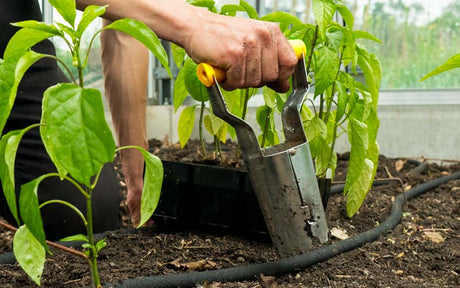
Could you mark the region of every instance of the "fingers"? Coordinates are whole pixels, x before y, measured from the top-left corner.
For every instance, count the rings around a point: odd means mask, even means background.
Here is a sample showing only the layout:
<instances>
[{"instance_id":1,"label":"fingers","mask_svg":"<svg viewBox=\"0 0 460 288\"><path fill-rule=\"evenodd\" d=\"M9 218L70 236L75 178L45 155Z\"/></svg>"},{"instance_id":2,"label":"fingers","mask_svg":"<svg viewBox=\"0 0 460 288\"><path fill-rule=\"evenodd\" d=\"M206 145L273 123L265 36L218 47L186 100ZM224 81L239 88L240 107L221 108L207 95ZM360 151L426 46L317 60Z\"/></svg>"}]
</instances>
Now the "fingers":
<instances>
[{"instance_id":1,"label":"fingers","mask_svg":"<svg viewBox=\"0 0 460 288\"><path fill-rule=\"evenodd\" d=\"M278 63L279 70L277 79L266 85L276 91L283 93L289 91L289 78L293 73L298 62L298 60L293 49L291 45L288 41L280 41L278 44L278 50L285 52L279 54Z\"/></svg>"},{"instance_id":2,"label":"fingers","mask_svg":"<svg viewBox=\"0 0 460 288\"><path fill-rule=\"evenodd\" d=\"M236 88L258 87L266 85L279 92L286 92L289 88L289 83L288 79L293 72L297 63L297 59L291 46L281 32L276 24L256 21L250 21L254 26L250 34L245 37L240 50L237 49L231 53L233 60L230 67L227 71L227 80L221 84L224 89L232 90Z\"/></svg>"},{"instance_id":3,"label":"fingers","mask_svg":"<svg viewBox=\"0 0 460 288\"><path fill-rule=\"evenodd\" d=\"M293 50L289 43L275 23L216 15L207 16L205 22L201 22L200 33L193 33L189 39L186 51L197 63L204 62L220 68L226 71L226 80L219 84L225 89L230 90L238 88L258 87L267 85L280 92L286 92L289 88L288 79L293 72L297 63L297 59Z\"/></svg>"}]
</instances>

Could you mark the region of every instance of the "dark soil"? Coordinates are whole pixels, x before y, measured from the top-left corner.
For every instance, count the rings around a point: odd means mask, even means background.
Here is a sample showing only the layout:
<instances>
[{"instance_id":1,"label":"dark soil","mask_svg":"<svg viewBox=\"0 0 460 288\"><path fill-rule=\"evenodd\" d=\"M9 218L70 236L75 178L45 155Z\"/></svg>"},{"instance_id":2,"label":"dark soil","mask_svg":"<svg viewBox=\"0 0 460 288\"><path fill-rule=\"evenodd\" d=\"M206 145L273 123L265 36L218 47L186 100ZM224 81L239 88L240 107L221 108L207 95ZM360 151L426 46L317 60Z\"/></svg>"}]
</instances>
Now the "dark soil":
<instances>
[{"instance_id":1,"label":"dark soil","mask_svg":"<svg viewBox=\"0 0 460 288\"><path fill-rule=\"evenodd\" d=\"M200 287L246 287L250 288L301 287L460 287L460 181L456 180L432 190L405 204L402 222L392 231L373 242L302 271L296 271L282 277L259 276L247 282L227 283L206 283ZM108 245L100 253L99 266L103 282L115 282L124 279L150 275L177 273L194 270L215 269L272 261L278 259L275 249L268 242L259 242L238 236L213 234L196 231L167 232L151 226L128 235L110 231L107 236ZM377 175L378 179L395 178L390 184L372 188L358 214L351 219L346 217L343 195L334 195L329 200L326 212L330 229L336 228L352 236L379 225L389 214L394 197L426 181L447 175L460 169L460 164L445 165L427 164L421 173L414 172L415 164L405 159L389 159L381 156ZM84 260L52 248L53 256L48 257L42 281L42 287L85 287L91 283L88 267ZM36 287L22 271L17 264L0 266L0 287ZM0 227L0 252L11 251L12 233ZM335 179L336 184L344 180L347 166L347 155L341 155ZM153 143L155 152L167 152L169 159L176 157L170 144L158 142ZM225 162L235 167L242 166L238 160L225 158ZM332 235L329 243L340 241ZM129 225L129 220L125 216L125 225ZM196 152L197 148L188 148L192 152Z\"/></svg>"}]
</instances>

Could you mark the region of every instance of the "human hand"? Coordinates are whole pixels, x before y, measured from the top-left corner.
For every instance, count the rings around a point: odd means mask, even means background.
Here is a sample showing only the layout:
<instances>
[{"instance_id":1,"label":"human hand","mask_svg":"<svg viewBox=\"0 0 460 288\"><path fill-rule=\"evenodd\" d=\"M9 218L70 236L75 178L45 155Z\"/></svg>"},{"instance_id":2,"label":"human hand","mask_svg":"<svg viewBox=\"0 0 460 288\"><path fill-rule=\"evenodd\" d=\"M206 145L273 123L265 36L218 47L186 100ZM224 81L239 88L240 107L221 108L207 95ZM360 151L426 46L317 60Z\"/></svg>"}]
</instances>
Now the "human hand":
<instances>
[{"instance_id":1,"label":"human hand","mask_svg":"<svg viewBox=\"0 0 460 288\"><path fill-rule=\"evenodd\" d=\"M241 18L237 18L206 13L205 21L199 21L199 29L195 29L183 46L195 62L199 63L204 62L220 68L226 71L226 80L219 83L225 90L232 90L237 88L258 87L266 85L279 92L286 92L289 88L289 77L293 72L298 61L293 48L281 32L277 24L273 23Z\"/></svg>"}]
</instances>

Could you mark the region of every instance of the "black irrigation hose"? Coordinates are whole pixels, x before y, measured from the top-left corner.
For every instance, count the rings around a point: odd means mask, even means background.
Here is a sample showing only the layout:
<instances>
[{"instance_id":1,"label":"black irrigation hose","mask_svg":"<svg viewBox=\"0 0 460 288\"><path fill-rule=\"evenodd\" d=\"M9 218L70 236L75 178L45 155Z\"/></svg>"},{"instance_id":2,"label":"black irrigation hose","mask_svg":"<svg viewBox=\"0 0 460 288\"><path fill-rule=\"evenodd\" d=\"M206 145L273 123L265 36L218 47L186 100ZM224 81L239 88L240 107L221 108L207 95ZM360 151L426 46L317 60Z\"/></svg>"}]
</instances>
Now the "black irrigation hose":
<instances>
[{"instance_id":1,"label":"black irrigation hose","mask_svg":"<svg viewBox=\"0 0 460 288\"><path fill-rule=\"evenodd\" d=\"M400 221L402 217L402 209L405 199L409 200L425 192L449 181L460 178L460 171L447 176L438 178L422 184L405 193L405 198L402 193L396 197L392 207L390 216L378 226L348 239L337 242L323 248L315 250L305 254L288 258L284 258L276 261L251 265L199 272L191 272L185 273L154 276L143 278L129 279L117 284L109 284L108 287L130 288L179 287L195 287L196 283L202 283L206 281L213 282L215 281L222 282L253 280L260 274L275 276L291 273L325 261L339 254L344 253L376 240L382 235L393 229Z\"/></svg>"}]
</instances>

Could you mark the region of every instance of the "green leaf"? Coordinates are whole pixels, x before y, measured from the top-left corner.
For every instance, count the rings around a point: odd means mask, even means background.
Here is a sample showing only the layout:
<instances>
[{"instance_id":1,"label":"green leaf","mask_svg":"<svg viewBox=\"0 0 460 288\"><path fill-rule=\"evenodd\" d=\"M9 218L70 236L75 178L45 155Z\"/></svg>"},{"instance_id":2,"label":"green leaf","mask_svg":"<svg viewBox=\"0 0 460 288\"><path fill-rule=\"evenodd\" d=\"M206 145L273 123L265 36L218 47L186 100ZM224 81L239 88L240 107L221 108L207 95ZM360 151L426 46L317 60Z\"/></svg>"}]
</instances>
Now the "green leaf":
<instances>
[{"instance_id":1,"label":"green leaf","mask_svg":"<svg viewBox=\"0 0 460 288\"><path fill-rule=\"evenodd\" d=\"M326 172L330 165L332 155L336 155L332 152L330 144L328 144L326 139L321 135L320 135L314 139L313 143L314 143L313 147L315 147L315 165L316 175L323 176Z\"/></svg>"},{"instance_id":2,"label":"green leaf","mask_svg":"<svg viewBox=\"0 0 460 288\"><path fill-rule=\"evenodd\" d=\"M178 74L176 79L174 81L173 103L175 111L176 112L178 111L177 110L187 97L188 95L185 85L184 69L181 69Z\"/></svg>"},{"instance_id":3,"label":"green leaf","mask_svg":"<svg viewBox=\"0 0 460 288\"><path fill-rule=\"evenodd\" d=\"M345 36L343 31L343 28L338 26L333 26L329 28L328 27L326 34L326 36L329 41L331 45L335 50L337 53L339 50L345 42Z\"/></svg>"},{"instance_id":4,"label":"green leaf","mask_svg":"<svg viewBox=\"0 0 460 288\"><path fill-rule=\"evenodd\" d=\"M225 4L227 5L223 5L221 9L220 14L230 16L236 16L236 13L239 12L246 11L244 8L239 5L231 4Z\"/></svg>"},{"instance_id":5,"label":"green leaf","mask_svg":"<svg viewBox=\"0 0 460 288\"><path fill-rule=\"evenodd\" d=\"M336 11L336 6L333 0L313 0L312 3L312 8L315 18L317 25L318 23L319 30L321 35L324 35L325 32L327 27L331 21L333 16Z\"/></svg>"},{"instance_id":6,"label":"green leaf","mask_svg":"<svg viewBox=\"0 0 460 288\"><path fill-rule=\"evenodd\" d=\"M38 193L38 188L41 182L45 179L49 177L48 175L43 175L21 186L19 198L19 209L21 217L24 223L40 244L47 249L49 248L47 247L45 233L43 229L43 224L39 206Z\"/></svg>"},{"instance_id":7,"label":"green leaf","mask_svg":"<svg viewBox=\"0 0 460 288\"><path fill-rule=\"evenodd\" d=\"M25 72L37 61L46 56L47 55L36 53L32 51L27 52L18 59L14 57L6 58L2 65L0 67L0 133L2 132L7 120L9 116L15 100L19 83L20 83Z\"/></svg>"},{"instance_id":8,"label":"green leaf","mask_svg":"<svg viewBox=\"0 0 460 288\"><path fill-rule=\"evenodd\" d=\"M187 58L181 71L184 73L184 78L185 88L192 98L199 102L209 101L209 96L207 88L200 82L198 78L196 73L197 65L191 58Z\"/></svg>"},{"instance_id":9,"label":"green leaf","mask_svg":"<svg viewBox=\"0 0 460 288\"><path fill-rule=\"evenodd\" d=\"M351 218L360 208L366 196L370 186L372 182L372 171L374 170L374 166L371 160L367 159L364 159L361 172L358 178L354 182L349 189L347 195L347 205L346 203L347 216Z\"/></svg>"},{"instance_id":10,"label":"green leaf","mask_svg":"<svg viewBox=\"0 0 460 288\"><path fill-rule=\"evenodd\" d=\"M10 132L2 137L0 143L0 178L4 195L9 208L17 223L20 224L17 208L15 188L14 167L15 158L16 152L11 149L9 153L5 152L6 148L11 139L18 138L18 136L21 132L20 130L16 130Z\"/></svg>"},{"instance_id":11,"label":"green leaf","mask_svg":"<svg viewBox=\"0 0 460 288\"><path fill-rule=\"evenodd\" d=\"M277 93L273 90L269 88L266 86L264 86L263 89L263 94L265 105L273 109L276 107L277 107L276 96Z\"/></svg>"},{"instance_id":12,"label":"green leaf","mask_svg":"<svg viewBox=\"0 0 460 288\"><path fill-rule=\"evenodd\" d=\"M65 20L73 27L75 26L76 10L76 4L75 0L49 0L49 2Z\"/></svg>"},{"instance_id":13,"label":"green leaf","mask_svg":"<svg viewBox=\"0 0 460 288\"><path fill-rule=\"evenodd\" d=\"M173 43L171 43L171 48L173 59L177 67L177 68L181 69L184 63L186 54L185 49Z\"/></svg>"},{"instance_id":14,"label":"green leaf","mask_svg":"<svg viewBox=\"0 0 460 288\"><path fill-rule=\"evenodd\" d=\"M50 157L62 176L68 172L75 180L89 187L91 177L97 174L105 163L112 162L115 151L115 144L112 133L105 119L103 105L100 91L96 89L84 89L79 86L68 83L63 83L48 88L44 93L42 113L42 125L40 131L43 142Z\"/></svg>"},{"instance_id":15,"label":"green leaf","mask_svg":"<svg viewBox=\"0 0 460 288\"><path fill-rule=\"evenodd\" d=\"M265 133L258 136L258 141L260 142L263 147L262 148L273 146L279 144L280 142L278 134L278 132L275 128L275 130L267 130ZM262 144L263 141L263 146ZM264 141L263 139L264 137Z\"/></svg>"},{"instance_id":16,"label":"green leaf","mask_svg":"<svg viewBox=\"0 0 460 288\"><path fill-rule=\"evenodd\" d=\"M13 26L32 29L37 30L55 35L56 36L63 36L63 32L56 28L57 27L53 24L49 24L41 22L34 20L25 20L27 21L15 22L17 23L12 23Z\"/></svg>"},{"instance_id":17,"label":"green leaf","mask_svg":"<svg viewBox=\"0 0 460 288\"><path fill-rule=\"evenodd\" d=\"M43 272L45 261L46 255L45 250L41 244L37 241L27 228L27 227L23 225L16 232L13 239L13 251L16 258L18 262L21 267L32 280L38 285L40 285L40 280Z\"/></svg>"},{"instance_id":18,"label":"green leaf","mask_svg":"<svg viewBox=\"0 0 460 288\"><path fill-rule=\"evenodd\" d=\"M316 96L324 92L327 88L333 84L336 78L338 71L340 63L339 57L336 52L331 48L323 46L318 48L314 56L315 56L316 69L315 72L315 90L314 95Z\"/></svg>"},{"instance_id":19,"label":"green leaf","mask_svg":"<svg viewBox=\"0 0 460 288\"><path fill-rule=\"evenodd\" d=\"M98 241L95 245L95 251L96 253L100 252L103 248L107 246L107 243L105 239L102 239Z\"/></svg>"},{"instance_id":20,"label":"green leaf","mask_svg":"<svg viewBox=\"0 0 460 288\"><path fill-rule=\"evenodd\" d=\"M144 149L140 147L133 147L141 152L144 158L145 164L145 168L144 185L142 193L141 202L141 218L139 223L138 228L142 226L150 219L156 208L158 204L161 192L164 171L163 170L163 166L161 160L156 156L150 153Z\"/></svg>"},{"instance_id":21,"label":"green leaf","mask_svg":"<svg viewBox=\"0 0 460 288\"><path fill-rule=\"evenodd\" d=\"M256 112L256 119L263 133L265 127L267 126L268 130L273 130L275 127L274 120L272 116L273 112L273 109L272 109L266 105L263 105L258 108ZM269 121L267 124L267 120Z\"/></svg>"},{"instance_id":22,"label":"green leaf","mask_svg":"<svg viewBox=\"0 0 460 288\"><path fill-rule=\"evenodd\" d=\"M98 17L104 14L108 5L102 6L91 5L86 7L82 15L81 21L80 21L78 25L77 32L78 37L81 37L88 26Z\"/></svg>"},{"instance_id":23,"label":"green leaf","mask_svg":"<svg viewBox=\"0 0 460 288\"><path fill-rule=\"evenodd\" d=\"M223 122L223 124L218 130L216 134L217 139L223 143L225 143L227 139L227 134L229 125L225 122Z\"/></svg>"},{"instance_id":24,"label":"green leaf","mask_svg":"<svg viewBox=\"0 0 460 288\"><path fill-rule=\"evenodd\" d=\"M440 73L455 69L460 67L460 53L455 55L450 58L444 63L432 71L427 74L422 78L418 81L423 81L427 79Z\"/></svg>"},{"instance_id":25,"label":"green leaf","mask_svg":"<svg viewBox=\"0 0 460 288\"><path fill-rule=\"evenodd\" d=\"M308 140L309 141L313 141L317 137L321 137L325 139L327 135L327 128L326 124L318 117L316 116L311 119L304 122L304 128L306 136Z\"/></svg>"},{"instance_id":26,"label":"green leaf","mask_svg":"<svg viewBox=\"0 0 460 288\"><path fill-rule=\"evenodd\" d=\"M256 9L246 2L242 0L240 0L239 5L244 8L244 9L248 15L251 19L258 19L258 14L256 10Z\"/></svg>"},{"instance_id":27,"label":"green leaf","mask_svg":"<svg viewBox=\"0 0 460 288\"><path fill-rule=\"evenodd\" d=\"M210 11L214 13L217 13L217 10L215 6L215 1L211 0L187 0L187 2L195 6L200 7L206 8Z\"/></svg>"},{"instance_id":28,"label":"green leaf","mask_svg":"<svg viewBox=\"0 0 460 288\"><path fill-rule=\"evenodd\" d=\"M63 31L68 35L70 36L70 38L74 39L78 36L76 36L76 31L72 28L64 24L58 22L54 23Z\"/></svg>"},{"instance_id":29,"label":"green leaf","mask_svg":"<svg viewBox=\"0 0 460 288\"><path fill-rule=\"evenodd\" d=\"M205 115L203 121L204 125L206 129L210 134L215 136L214 130L212 126L211 120L209 115Z\"/></svg>"},{"instance_id":30,"label":"green leaf","mask_svg":"<svg viewBox=\"0 0 460 288\"><path fill-rule=\"evenodd\" d=\"M380 149L379 145L377 141L377 136L380 124L380 121L378 117L376 107L371 107L369 114L365 122L368 127L368 133L369 145L367 153L367 159L373 162L374 167L371 178L372 180L368 189L370 189L374 178L377 171L379 159Z\"/></svg>"},{"instance_id":31,"label":"green leaf","mask_svg":"<svg viewBox=\"0 0 460 288\"><path fill-rule=\"evenodd\" d=\"M336 112L336 118L338 122L340 121L345 114L346 108L347 102L348 104L348 94L346 90L345 86L341 81L337 80L336 82L337 92L337 99L336 103L337 107Z\"/></svg>"},{"instance_id":32,"label":"green leaf","mask_svg":"<svg viewBox=\"0 0 460 288\"><path fill-rule=\"evenodd\" d=\"M185 108L184 110L183 110L179 118L178 125L178 129L179 139L182 148L186 145L192 133L195 122L195 113L196 105Z\"/></svg>"},{"instance_id":33,"label":"green leaf","mask_svg":"<svg viewBox=\"0 0 460 288\"><path fill-rule=\"evenodd\" d=\"M212 113L210 113L204 117L204 121L205 127L210 134L219 138L219 140L222 140L222 135L220 135L224 132L222 130L223 126L226 133L226 124L223 120L216 116ZM224 141L222 141L223 143L226 139L224 138Z\"/></svg>"},{"instance_id":34,"label":"green leaf","mask_svg":"<svg viewBox=\"0 0 460 288\"><path fill-rule=\"evenodd\" d=\"M280 11L276 12L274 12L261 17L260 20L265 21L271 22L275 22L280 24L280 28L283 33L287 31L289 27L299 25L303 25L303 23L296 17L288 13Z\"/></svg>"},{"instance_id":35,"label":"green leaf","mask_svg":"<svg viewBox=\"0 0 460 288\"><path fill-rule=\"evenodd\" d=\"M60 241L65 242L80 241L85 242L89 242L89 241L86 235L82 234L78 234L70 236L60 239Z\"/></svg>"},{"instance_id":36,"label":"green leaf","mask_svg":"<svg viewBox=\"0 0 460 288\"><path fill-rule=\"evenodd\" d=\"M358 57L358 61L357 63L362 70L366 79L366 83L372 96L374 100L378 97L380 84L380 80L376 77L381 77L381 73L380 62L378 62L377 58L370 58L369 54L365 49L357 48ZM374 67L377 70L374 73Z\"/></svg>"},{"instance_id":37,"label":"green leaf","mask_svg":"<svg viewBox=\"0 0 460 288\"><path fill-rule=\"evenodd\" d=\"M362 172L365 167L363 168L367 154L369 140L368 139L368 128L366 124L360 121L355 118L351 118L348 123L349 127L348 137L351 145L349 165L344 191L345 195L350 190L352 185L354 185L358 178L361 177Z\"/></svg>"},{"instance_id":38,"label":"green leaf","mask_svg":"<svg viewBox=\"0 0 460 288\"><path fill-rule=\"evenodd\" d=\"M345 21L346 25L351 31L353 30L354 22L354 18L351 12L346 5L345 5L341 3L336 3L336 6L337 10L342 17Z\"/></svg>"},{"instance_id":39,"label":"green leaf","mask_svg":"<svg viewBox=\"0 0 460 288\"><path fill-rule=\"evenodd\" d=\"M17 208L15 186L15 179L14 172L16 153L20 142L24 134L31 129L38 125L31 125L24 129L11 131L2 137L0 141L0 176L3 192L9 208L16 221L20 225Z\"/></svg>"},{"instance_id":40,"label":"green leaf","mask_svg":"<svg viewBox=\"0 0 460 288\"><path fill-rule=\"evenodd\" d=\"M102 29L112 29L116 30L121 31L137 39L149 49L157 58L163 66L167 71L170 77L173 78L168 62L168 57L166 52L157 36L148 26L141 22L133 19L126 18L124 19L117 20L106 26Z\"/></svg>"},{"instance_id":41,"label":"green leaf","mask_svg":"<svg viewBox=\"0 0 460 288\"><path fill-rule=\"evenodd\" d=\"M356 30L352 32L352 33L355 39L366 39L374 41L380 43L382 43L378 38L368 32L364 31Z\"/></svg>"},{"instance_id":42,"label":"green leaf","mask_svg":"<svg viewBox=\"0 0 460 288\"><path fill-rule=\"evenodd\" d=\"M276 103L278 112L280 112L281 113L284 107L285 102L286 102L288 97L290 93L276 93Z\"/></svg>"},{"instance_id":43,"label":"green leaf","mask_svg":"<svg viewBox=\"0 0 460 288\"><path fill-rule=\"evenodd\" d=\"M22 28L14 34L12 38L9 41L5 50L4 55L4 61L6 62L9 58L13 58L18 59L24 54L31 48L38 43L55 35L54 34L43 31L33 29L29 28ZM2 66L6 64L4 63Z\"/></svg>"}]
</instances>

